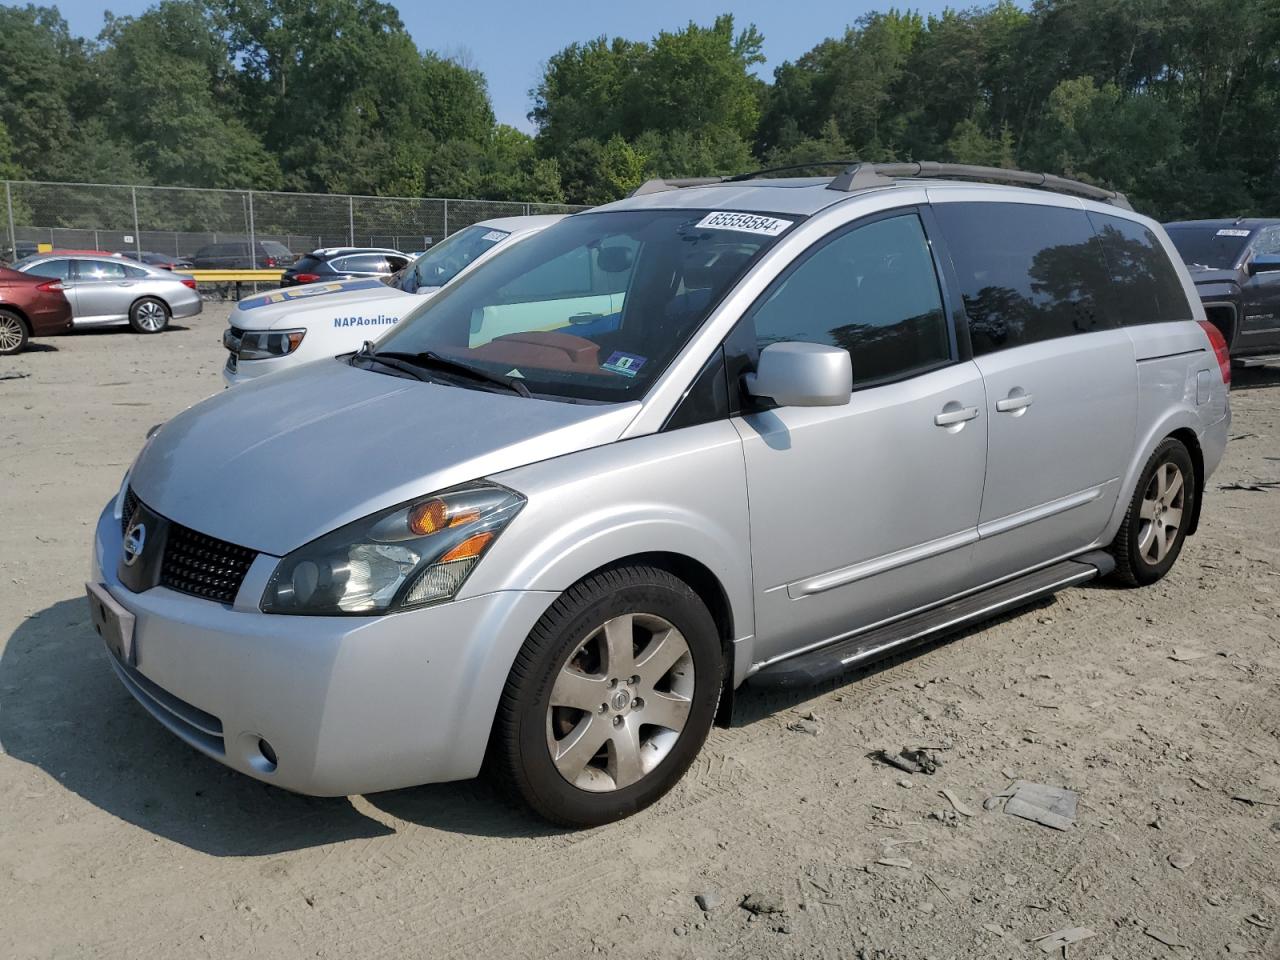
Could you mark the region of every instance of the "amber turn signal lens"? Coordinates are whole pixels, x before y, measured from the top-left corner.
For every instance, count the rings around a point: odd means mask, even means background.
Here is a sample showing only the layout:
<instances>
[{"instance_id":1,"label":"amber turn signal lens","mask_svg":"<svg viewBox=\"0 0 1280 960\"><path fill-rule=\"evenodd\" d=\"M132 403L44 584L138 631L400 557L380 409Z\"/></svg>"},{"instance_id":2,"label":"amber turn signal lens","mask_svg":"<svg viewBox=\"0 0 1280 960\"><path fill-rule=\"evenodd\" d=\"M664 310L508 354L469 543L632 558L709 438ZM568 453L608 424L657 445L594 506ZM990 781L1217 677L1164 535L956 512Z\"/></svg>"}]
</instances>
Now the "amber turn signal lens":
<instances>
[{"instance_id":1,"label":"amber turn signal lens","mask_svg":"<svg viewBox=\"0 0 1280 960\"><path fill-rule=\"evenodd\" d=\"M446 518L447 510L446 505L442 500L434 499L415 505L410 511L408 517L408 525L411 532L421 536L433 534L446 526Z\"/></svg>"},{"instance_id":2,"label":"amber turn signal lens","mask_svg":"<svg viewBox=\"0 0 1280 960\"><path fill-rule=\"evenodd\" d=\"M441 557L438 563L442 563L478 557L495 536L491 531L474 535L464 540Z\"/></svg>"}]
</instances>

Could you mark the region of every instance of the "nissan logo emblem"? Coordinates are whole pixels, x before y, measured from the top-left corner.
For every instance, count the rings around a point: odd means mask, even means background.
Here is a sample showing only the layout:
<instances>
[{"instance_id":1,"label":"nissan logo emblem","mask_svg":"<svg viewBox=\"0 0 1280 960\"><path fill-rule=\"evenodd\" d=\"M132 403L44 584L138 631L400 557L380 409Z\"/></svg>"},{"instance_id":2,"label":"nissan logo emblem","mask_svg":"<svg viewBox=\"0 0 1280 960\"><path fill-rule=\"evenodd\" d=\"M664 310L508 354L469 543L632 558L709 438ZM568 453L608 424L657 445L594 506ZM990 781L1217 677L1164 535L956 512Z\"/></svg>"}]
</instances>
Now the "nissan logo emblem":
<instances>
[{"instance_id":1,"label":"nissan logo emblem","mask_svg":"<svg viewBox=\"0 0 1280 960\"><path fill-rule=\"evenodd\" d=\"M146 537L146 528L143 522L134 522L128 527L123 540L123 559L126 566L132 566L144 551Z\"/></svg>"}]
</instances>

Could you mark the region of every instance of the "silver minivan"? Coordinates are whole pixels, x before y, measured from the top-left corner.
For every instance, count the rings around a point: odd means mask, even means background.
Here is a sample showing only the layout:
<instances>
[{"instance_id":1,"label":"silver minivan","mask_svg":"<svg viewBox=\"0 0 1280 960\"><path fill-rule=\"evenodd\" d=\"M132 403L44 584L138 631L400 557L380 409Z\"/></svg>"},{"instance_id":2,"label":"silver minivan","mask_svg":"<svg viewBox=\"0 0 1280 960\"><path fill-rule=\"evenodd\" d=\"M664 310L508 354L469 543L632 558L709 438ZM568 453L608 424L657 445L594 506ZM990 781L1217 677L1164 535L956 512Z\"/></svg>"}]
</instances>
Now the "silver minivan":
<instances>
[{"instance_id":1,"label":"silver minivan","mask_svg":"<svg viewBox=\"0 0 1280 960\"><path fill-rule=\"evenodd\" d=\"M475 776L484 766L546 818L571 827L605 823L646 807L677 783L742 684L806 685L1101 575L1135 587L1164 577L1197 524L1206 478L1222 458L1229 427L1227 355L1164 231L1114 193L1039 175L937 164L855 166L836 177L648 183L628 199L568 218L469 273L362 350L251 383L191 407L151 435L97 524L90 606L119 679L154 717L193 747L245 774L305 794L344 795Z\"/></svg>"}]
</instances>

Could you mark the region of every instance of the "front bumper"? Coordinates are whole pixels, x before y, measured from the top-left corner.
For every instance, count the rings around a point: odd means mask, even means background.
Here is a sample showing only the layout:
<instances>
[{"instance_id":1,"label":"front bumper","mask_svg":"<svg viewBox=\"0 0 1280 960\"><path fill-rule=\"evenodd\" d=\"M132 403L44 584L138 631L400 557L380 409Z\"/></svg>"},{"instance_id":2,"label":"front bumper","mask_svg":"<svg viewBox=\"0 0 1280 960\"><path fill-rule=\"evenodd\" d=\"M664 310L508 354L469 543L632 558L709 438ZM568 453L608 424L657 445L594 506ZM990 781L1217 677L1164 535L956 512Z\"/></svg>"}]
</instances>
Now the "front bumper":
<instances>
[{"instance_id":1,"label":"front bumper","mask_svg":"<svg viewBox=\"0 0 1280 960\"><path fill-rule=\"evenodd\" d=\"M121 548L120 523L111 503L100 514L95 537L93 576L134 618L135 664L127 665L108 654L122 683L157 720L196 749L242 773L297 792L323 796L340 796L471 777L479 771L500 693L517 651L555 595L547 592L503 591L384 617L297 617L262 614L255 606L276 559L261 555L250 571L233 607L157 587L135 594L121 584L116 574ZM260 746L264 739L276 760L269 763Z\"/></svg>"}]
</instances>

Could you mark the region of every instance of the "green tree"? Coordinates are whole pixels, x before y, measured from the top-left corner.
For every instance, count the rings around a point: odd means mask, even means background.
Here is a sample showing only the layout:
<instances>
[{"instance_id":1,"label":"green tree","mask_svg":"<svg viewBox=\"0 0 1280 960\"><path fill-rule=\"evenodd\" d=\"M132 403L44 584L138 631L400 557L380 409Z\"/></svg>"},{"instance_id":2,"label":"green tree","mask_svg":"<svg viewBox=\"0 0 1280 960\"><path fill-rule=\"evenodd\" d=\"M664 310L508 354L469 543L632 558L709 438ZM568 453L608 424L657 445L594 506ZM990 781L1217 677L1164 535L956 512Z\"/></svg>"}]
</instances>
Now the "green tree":
<instances>
[{"instance_id":1,"label":"green tree","mask_svg":"<svg viewBox=\"0 0 1280 960\"><path fill-rule=\"evenodd\" d=\"M234 84L235 71L224 36L214 27L204 0L165 0L137 18L109 18L100 38L101 53L94 58L94 71L104 105L100 115L110 129L129 143L156 183L194 186L277 188L281 182L280 166L236 113L241 102Z\"/></svg>"},{"instance_id":2,"label":"green tree","mask_svg":"<svg viewBox=\"0 0 1280 960\"><path fill-rule=\"evenodd\" d=\"M50 177L59 169L59 159L82 134L76 128L76 113L82 102L82 92L87 76L87 60L83 42L71 37L66 23L55 8L29 5L22 7L0 6L0 115L0 121L7 129L12 142L13 160L30 175L40 178ZM92 171L77 171L80 176L88 176Z\"/></svg>"}]
</instances>

